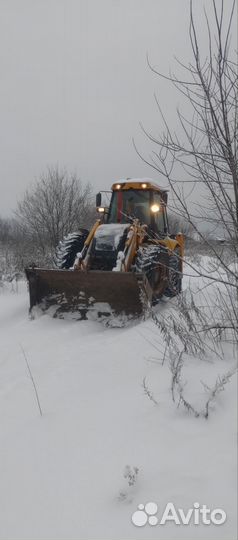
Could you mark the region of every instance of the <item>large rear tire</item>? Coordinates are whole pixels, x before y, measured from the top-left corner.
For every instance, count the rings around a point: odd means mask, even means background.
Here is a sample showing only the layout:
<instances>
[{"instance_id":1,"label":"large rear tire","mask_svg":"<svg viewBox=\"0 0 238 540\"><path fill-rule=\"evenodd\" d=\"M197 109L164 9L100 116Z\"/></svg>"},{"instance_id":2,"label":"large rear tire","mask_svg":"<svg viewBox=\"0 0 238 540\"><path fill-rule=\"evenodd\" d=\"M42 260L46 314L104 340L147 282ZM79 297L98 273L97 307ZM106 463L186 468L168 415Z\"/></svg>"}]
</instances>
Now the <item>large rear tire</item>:
<instances>
[{"instance_id":1,"label":"large rear tire","mask_svg":"<svg viewBox=\"0 0 238 540\"><path fill-rule=\"evenodd\" d=\"M135 270L140 273L144 273L146 276L153 292L152 299L152 305L156 305L159 301L163 295L163 282L165 275L164 263L164 259L167 255L167 249L160 245L146 245L139 248L135 264Z\"/></svg>"},{"instance_id":2,"label":"large rear tire","mask_svg":"<svg viewBox=\"0 0 238 540\"><path fill-rule=\"evenodd\" d=\"M88 235L88 230L82 228L80 231L68 234L60 243L56 251L56 264L57 268L62 269L68 269L73 267L77 253L82 251L85 241Z\"/></svg>"},{"instance_id":3,"label":"large rear tire","mask_svg":"<svg viewBox=\"0 0 238 540\"><path fill-rule=\"evenodd\" d=\"M180 253L178 248L174 250L174 252L170 255L169 260L169 278L168 285L163 294L167 297L173 297L177 295L181 292L182 288L182 281L181 264Z\"/></svg>"}]
</instances>

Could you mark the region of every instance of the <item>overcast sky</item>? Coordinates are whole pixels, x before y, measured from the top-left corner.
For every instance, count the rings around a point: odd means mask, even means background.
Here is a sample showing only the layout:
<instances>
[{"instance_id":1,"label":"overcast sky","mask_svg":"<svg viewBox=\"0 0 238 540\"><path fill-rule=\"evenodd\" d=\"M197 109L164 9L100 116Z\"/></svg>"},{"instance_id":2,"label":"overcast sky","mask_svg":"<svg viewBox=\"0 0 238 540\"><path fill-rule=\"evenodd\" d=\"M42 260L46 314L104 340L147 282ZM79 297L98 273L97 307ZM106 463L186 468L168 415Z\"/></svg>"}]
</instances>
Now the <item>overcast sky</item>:
<instances>
[{"instance_id":1,"label":"overcast sky","mask_svg":"<svg viewBox=\"0 0 238 540\"><path fill-rule=\"evenodd\" d=\"M160 130L160 121L152 94L157 92L169 118L173 122L172 105L176 105L172 91L149 70L146 61L147 50L153 64L166 73L173 64L173 54L185 60L189 57L188 25L189 19L189 0L0 0L0 69L1 74L0 97L0 145L1 149L0 170L0 215L5 216L10 214L27 186L45 170L47 166L56 164L77 173L83 181L90 181L96 189L108 189L115 180L124 177L152 177L164 186L164 181L158 177L154 171L140 161L132 145L133 136L143 148L143 139L140 134L139 121L155 132ZM204 2L211 4L210 0Z\"/></svg>"}]
</instances>

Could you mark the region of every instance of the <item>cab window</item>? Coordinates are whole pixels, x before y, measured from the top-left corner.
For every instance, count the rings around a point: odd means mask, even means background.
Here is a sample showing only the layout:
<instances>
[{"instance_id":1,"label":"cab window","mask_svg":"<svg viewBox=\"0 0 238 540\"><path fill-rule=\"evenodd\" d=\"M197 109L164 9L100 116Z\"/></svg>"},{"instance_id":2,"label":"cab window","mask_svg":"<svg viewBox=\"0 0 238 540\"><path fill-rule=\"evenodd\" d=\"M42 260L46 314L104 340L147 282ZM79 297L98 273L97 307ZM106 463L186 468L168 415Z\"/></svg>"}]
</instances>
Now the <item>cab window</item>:
<instances>
[{"instance_id":1,"label":"cab window","mask_svg":"<svg viewBox=\"0 0 238 540\"><path fill-rule=\"evenodd\" d=\"M136 218L139 219L140 223L149 225L151 220L150 211L150 191L146 190L119 190L113 192L111 205L110 212L108 218L108 223L127 223Z\"/></svg>"}]
</instances>

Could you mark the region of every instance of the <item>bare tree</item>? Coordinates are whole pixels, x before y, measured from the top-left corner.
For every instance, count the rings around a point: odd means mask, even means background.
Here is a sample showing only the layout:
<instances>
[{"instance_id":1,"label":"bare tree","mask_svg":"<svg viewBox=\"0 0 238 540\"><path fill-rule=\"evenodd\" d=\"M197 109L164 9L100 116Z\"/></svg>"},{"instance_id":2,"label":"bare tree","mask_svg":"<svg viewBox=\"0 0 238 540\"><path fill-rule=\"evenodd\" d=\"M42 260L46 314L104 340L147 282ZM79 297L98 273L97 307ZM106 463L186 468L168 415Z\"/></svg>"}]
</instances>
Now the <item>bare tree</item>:
<instances>
[{"instance_id":1,"label":"bare tree","mask_svg":"<svg viewBox=\"0 0 238 540\"><path fill-rule=\"evenodd\" d=\"M3 244L9 244L12 242L15 235L15 229L16 225L14 219L10 218L1 218L0 216L0 243Z\"/></svg>"},{"instance_id":2,"label":"bare tree","mask_svg":"<svg viewBox=\"0 0 238 540\"><path fill-rule=\"evenodd\" d=\"M185 217L204 241L203 235L199 227L199 222L210 222L213 227L221 227L238 255L238 167L237 163L238 147L238 92L237 57L234 51L230 51L231 29L235 6L235 0L228 18L227 28L224 28L224 0L221 0L221 9L218 14L217 2L212 1L215 26L215 35L213 39L208 17L205 11L205 20L207 27L209 48L207 56L203 59L200 51L191 2L189 35L194 62L186 66L178 60L179 66L185 69L185 77L179 77L175 75L165 76L155 69L148 60L151 70L172 84L188 103L191 114L188 119L178 108L177 113L181 134L174 134L167 122L157 98L156 102L161 115L164 127L160 137L156 138L142 127L147 136L155 146L149 160L142 159L164 176L170 186L173 196L174 211L179 216ZM187 184L191 193L197 185L204 196L203 203L189 204L188 190L184 189Z\"/></svg>"},{"instance_id":3,"label":"bare tree","mask_svg":"<svg viewBox=\"0 0 238 540\"><path fill-rule=\"evenodd\" d=\"M143 160L165 178L171 190L173 211L178 218L183 217L193 229L203 244L207 245L215 261L213 270L200 269L199 274L221 285L217 297L217 307L222 306L224 317L222 323L237 329L236 301L237 281L236 265L238 252L238 166L237 162L238 150L238 80L237 51L232 49L232 29L235 7L235 0L228 9L223 0L219 3L212 0L212 15L210 19L204 10L204 20L207 31L208 48L203 58L203 47L200 41L194 18L192 0L190 4L190 18L189 35L193 61L187 65L177 59L178 69L184 71L180 77L174 74L164 75L148 61L151 70L174 86L190 113L185 115L178 107L176 111L179 128L177 133L170 127L156 96L155 100L162 120L163 129L160 137L155 137L142 126L143 131L151 142L152 150L149 159L143 157L135 145L136 150ZM208 238L200 225L208 222L215 233L221 234L227 239L223 249Z\"/></svg>"},{"instance_id":4,"label":"bare tree","mask_svg":"<svg viewBox=\"0 0 238 540\"><path fill-rule=\"evenodd\" d=\"M81 227L87 227L91 225L94 215L94 211L92 201L92 188L90 184L83 185L81 181L73 174L69 175L66 171L59 170L58 167L48 169L30 189L26 191L22 200L18 204L16 215L19 222L26 236L40 249L43 254L50 250L52 255L56 247L61 239L68 233L76 230Z\"/></svg>"}]
</instances>

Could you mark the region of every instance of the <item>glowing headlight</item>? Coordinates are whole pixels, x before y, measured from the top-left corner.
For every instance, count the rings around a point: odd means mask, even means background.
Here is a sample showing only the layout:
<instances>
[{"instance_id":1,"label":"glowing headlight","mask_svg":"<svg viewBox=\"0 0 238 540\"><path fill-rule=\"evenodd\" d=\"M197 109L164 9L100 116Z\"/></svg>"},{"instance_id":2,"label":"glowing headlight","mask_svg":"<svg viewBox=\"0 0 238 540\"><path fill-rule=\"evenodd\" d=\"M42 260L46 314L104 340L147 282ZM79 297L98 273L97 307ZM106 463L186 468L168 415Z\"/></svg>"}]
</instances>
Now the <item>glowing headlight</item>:
<instances>
[{"instance_id":1,"label":"glowing headlight","mask_svg":"<svg viewBox=\"0 0 238 540\"><path fill-rule=\"evenodd\" d=\"M144 189L148 188L147 187L147 184L146 183L142 183L141 187Z\"/></svg>"},{"instance_id":2,"label":"glowing headlight","mask_svg":"<svg viewBox=\"0 0 238 540\"><path fill-rule=\"evenodd\" d=\"M153 204L151 207L151 211L154 213L155 213L159 212L160 208L161 207L157 204Z\"/></svg>"},{"instance_id":3,"label":"glowing headlight","mask_svg":"<svg viewBox=\"0 0 238 540\"><path fill-rule=\"evenodd\" d=\"M116 184L116 189L120 189L121 188L121 184Z\"/></svg>"},{"instance_id":4,"label":"glowing headlight","mask_svg":"<svg viewBox=\"0 0 238 540\"><path fill-rule=\"evenodd\" d=\"M98 210L97 211L100 213L104 213L105 209L104 207L100 207L96 209Z\"/></svg>"}]
</instances>

